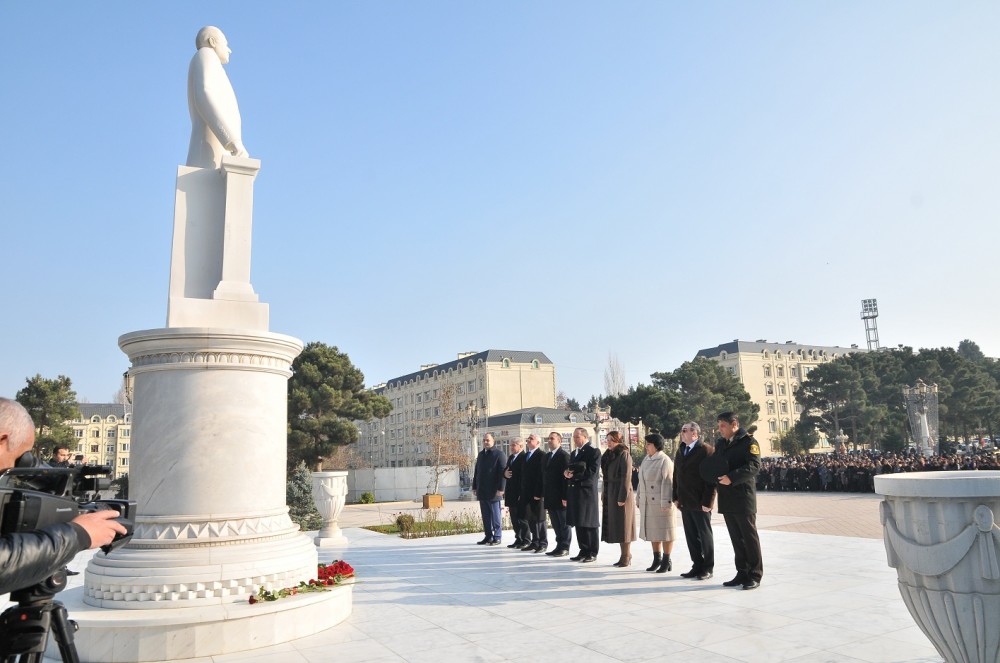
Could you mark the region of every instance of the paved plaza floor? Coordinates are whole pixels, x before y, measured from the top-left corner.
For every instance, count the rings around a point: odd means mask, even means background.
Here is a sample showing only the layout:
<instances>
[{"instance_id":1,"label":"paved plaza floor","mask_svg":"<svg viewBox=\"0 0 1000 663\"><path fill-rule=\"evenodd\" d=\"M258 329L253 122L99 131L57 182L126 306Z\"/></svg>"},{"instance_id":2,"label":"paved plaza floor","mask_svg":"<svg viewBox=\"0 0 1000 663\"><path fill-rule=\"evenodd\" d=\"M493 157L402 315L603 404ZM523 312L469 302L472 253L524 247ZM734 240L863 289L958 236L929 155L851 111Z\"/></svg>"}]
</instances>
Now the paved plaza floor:
<instances>
[{"instance_id":1,"label":"paved plaza floor","mask_svg":"<svg viewBox=\"0 0 1000 663\"><path fill-rule=\"evenodd\" d=\"M717 556L716 577L704 582L683 580L677 573L688 570L689 560L682 539L675 548L673 572L664 575L644 572L652 557L645 541L633 544L633 566L622 570L610 566L618 557L618 545L603 544L597 562L587 565L509 549L474 545L482 534L408 540L360 529L357 525L387 522L396 513L420 508L412 503L348 506L342 519L349 542L345 548L321 551L321 559L346 558L358 571L353 615L341 625L322 633L281 645L235 654L190 660L199 662L310 663L368 661L532 661L585 663L590 661L751 662L909 662L942 660L909 616L896 587L895 571L887 566L878 523L878 497L870 495L761 494L759 521L765 568L762 586L754 592L720 586L733 576L732 552L724 525L715 522ZM474 502L447 503L445 511L478 508ZM505 531L505 545L513 538Z\"/></svg>"}]
</instances>

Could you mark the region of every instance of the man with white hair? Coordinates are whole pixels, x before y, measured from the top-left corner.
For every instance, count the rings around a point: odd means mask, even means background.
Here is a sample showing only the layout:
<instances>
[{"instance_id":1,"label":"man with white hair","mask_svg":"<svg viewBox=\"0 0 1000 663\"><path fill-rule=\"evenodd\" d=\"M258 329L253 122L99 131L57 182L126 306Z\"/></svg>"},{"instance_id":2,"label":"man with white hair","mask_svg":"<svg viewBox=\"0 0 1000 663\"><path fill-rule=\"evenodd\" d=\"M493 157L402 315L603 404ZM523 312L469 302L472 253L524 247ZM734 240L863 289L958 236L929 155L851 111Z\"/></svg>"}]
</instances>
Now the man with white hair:
<instances>
[{"instance_id":1,"label":"man with white hair","mask_svg":"<svg viewBox=\"0 0 1000 663\"><path fill-rule=\"evenodd\" d=\"M47 526L30 532L8 533L0 536L0 594L32 586L51 576L82 550L106 545L112 541L116 533L126 534L126 528L114 520L119 514L113 510L103 510L79 515L70 522ZM35 436L34 425L30 416L19 402L0 397L0 472L14 467L18 459L32 448Z\"/></svg>"}]
</instances>

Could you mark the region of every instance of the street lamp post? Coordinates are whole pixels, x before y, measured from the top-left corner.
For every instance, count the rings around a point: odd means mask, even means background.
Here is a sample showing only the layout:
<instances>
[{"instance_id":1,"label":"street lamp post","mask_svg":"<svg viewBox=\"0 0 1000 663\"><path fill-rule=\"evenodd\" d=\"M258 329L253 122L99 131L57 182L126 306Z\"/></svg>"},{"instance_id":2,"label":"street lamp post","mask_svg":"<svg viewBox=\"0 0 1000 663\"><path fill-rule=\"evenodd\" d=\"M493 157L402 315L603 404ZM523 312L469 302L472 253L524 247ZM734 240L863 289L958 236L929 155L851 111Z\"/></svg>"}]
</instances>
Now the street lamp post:
<instances>
[{"instance_id":1,"label":"street lamp post","mask_svg":"<svg viewBox=\"0 0 1000 663\"><path fill-rule=\"evenodd\" d=\"M471 461L470 468L474 468L477 454L477 444L481 419L478 404L471 401L467 404L466 411L466 418L465 422L469 429L470 447L469 451ZM471 479L467 470L463 488L467 490L470 487Z\"/></svg>"}]
</instances>

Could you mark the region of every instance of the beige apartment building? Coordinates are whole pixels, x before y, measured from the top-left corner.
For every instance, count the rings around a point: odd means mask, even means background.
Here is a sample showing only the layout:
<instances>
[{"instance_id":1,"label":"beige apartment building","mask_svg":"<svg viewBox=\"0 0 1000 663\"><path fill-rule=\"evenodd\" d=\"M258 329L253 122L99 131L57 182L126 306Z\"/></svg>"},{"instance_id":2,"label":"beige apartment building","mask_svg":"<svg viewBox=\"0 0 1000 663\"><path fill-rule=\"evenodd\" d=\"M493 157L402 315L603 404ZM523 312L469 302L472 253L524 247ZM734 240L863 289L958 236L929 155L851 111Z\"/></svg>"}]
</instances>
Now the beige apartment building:
<instances>
[{"instance_id":1,"label":"beige apartment building","mask_svg":"<svg viewBox=\"0 0 1000 663\"><path fill-rule=\"evenodd\" d=\"M81 415L66 423L73 429L76 442L76 450L71 450L71 462L114 466L114 479L128 473L130 452L132 419L131 408L121 404L101 404L81 403L77 405ZM75 460L77 456L82 456L82 460Z\"/></svg>"},{"instance_id":2,"label":"beige apartment building","mask_svg":"<svg viewBox=\"0 0 1000 663\"><path fill-rule=\"evenodd\" d=\"M780 433L791 428L799 420L802 410L794 396L801 382L815 367L849 353L866 351L854 344L850 347L801 345L790 341L783 343L771 342L761 339L751 342L738 340L701 350L695 355L717 361L739 379L751 398L760 408L755 437L760 443L763 456L781 455L775 441ZM821 435L821 443L814 451L831 451L830 443Z\"/></svg>"},{"instance_id":3,"label":"beige apartment building","mask_svg":"<svg viewBox=\"0 0 1000 663\"><path fill-rule=\"evenodd\" d=\"M429 433L432 425L446 418L455 426L457 435L468 444L470 456L474 453L473 431L488 431L493 417L531 407L554 409L556 397L555 366L542 352L492 349L480 352L460 353L456 360L443 364L425 364L418 371L394 378L373 388L392 403L393 409L387 418L357 423L360 435L354 451L365 465L372 467L408 467L429 465ZM451 399L449 411L442 411Z\"/></svg>"}]
</instances>

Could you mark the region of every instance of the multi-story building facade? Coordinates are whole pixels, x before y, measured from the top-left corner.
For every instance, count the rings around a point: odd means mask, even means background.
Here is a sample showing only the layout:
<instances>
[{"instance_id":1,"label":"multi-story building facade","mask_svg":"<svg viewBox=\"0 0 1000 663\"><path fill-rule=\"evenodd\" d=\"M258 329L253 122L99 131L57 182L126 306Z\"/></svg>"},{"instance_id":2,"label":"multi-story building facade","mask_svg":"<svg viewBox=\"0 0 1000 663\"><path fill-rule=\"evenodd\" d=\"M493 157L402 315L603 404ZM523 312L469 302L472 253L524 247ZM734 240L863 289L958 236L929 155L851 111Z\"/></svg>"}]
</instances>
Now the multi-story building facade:
<instances>
[{"instance_id":1,"label":"multi-story building facade","mask_svg":"<svg viewBox=\"0 0 1000 663\"><path fill-rule=\"evenodd\" d=\"M80 412L80 416L66 423L73 429L76 442L75 453L71 448L71 456L76 456L70 461L96 465L108 465L114 468L114 479L129 472L129 463L132 421L131 408L121 404L101 404L81 403L77 405Z\"/></svg>"},{"instance_id":2,"label":"multi-story building facade","mask_svg":"<svg viewBox=\"0 0 1000 663\"><path fill-rule=\"evenodd\" d=\"M444 421L468 443L470 455L474 452L473 431L488 431L493 417L529 407L556 408L555 366L542 352L497 350L492 349L482 352L461 353L456 360L443 364L426 364L418 371L394 378L373 389L393 403L393 410L386 418L356 423L360 432L359 441L354 450L364 464L373 467L406 467L430 465L430 438L434 426Z\"/></svg>"},{"instance_id":3,"label":"multi-story building facade","mask_svg":"<svg viewBox=\"0 0 1000 663\"><path fill-rule=\"evenodd\" d=\"M738 340L701 350L695 355L717 361L739 379L751 398L760 408L755 437L760 443L763 456L781 454L776 441L781 432L788 430L799 420L802 410L794 396L801 382L815 367L849 353L865 351L854 345L850 347L801 345L790 341L783 343L771 342L761 339L751 342ZM829 442L822 438L817 451L830 451Z\"/></svg>"}]
</instances>

